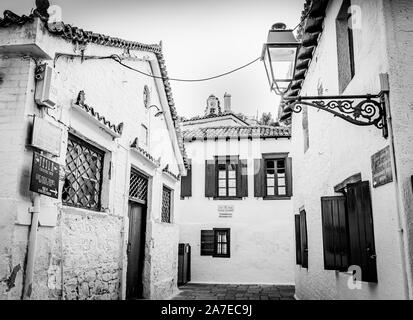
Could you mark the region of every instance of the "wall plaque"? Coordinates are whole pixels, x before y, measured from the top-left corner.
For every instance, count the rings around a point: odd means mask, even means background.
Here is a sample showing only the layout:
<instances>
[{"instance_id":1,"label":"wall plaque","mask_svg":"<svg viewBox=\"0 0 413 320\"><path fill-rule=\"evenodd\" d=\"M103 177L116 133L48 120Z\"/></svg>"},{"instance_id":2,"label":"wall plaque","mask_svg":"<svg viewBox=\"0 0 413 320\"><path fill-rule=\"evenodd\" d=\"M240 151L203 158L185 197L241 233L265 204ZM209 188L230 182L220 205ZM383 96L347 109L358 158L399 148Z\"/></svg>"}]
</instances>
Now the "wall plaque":
<instances>
[{"instance_id":1,"label":"wall plaque","mask_svg":"<svg viewBox=\"0 0 413 320\"><path fill-rule=\"evenodd\" d=\"M61 145L62 129L42 118L34 117L33 129L32 140L32 146L56 156L60 156Z\"/></svg>"},{"instance_id":2,"label":"wall plaque","mask_svg":"<svg viewBox=\"0 0 413 320\"><path fill-rule=\"evenodd\" d=\"M390 147L388 146L383 149L372 155L371 160L372 171L373 181L373 187L375 188L386 184L393 181L391 162L390 151Z\"/></svg>"},{"instance_id":3,"label":"wall plaque","mask_svg":"<svg viewBox=\"0 0 413 320\"><path fill-rule=\"evenodd\" d=\"M222 218L232 218L234 210L234 206L232 205L218 205L218 209L219 217Z\"/></svg>"}]
</instances>

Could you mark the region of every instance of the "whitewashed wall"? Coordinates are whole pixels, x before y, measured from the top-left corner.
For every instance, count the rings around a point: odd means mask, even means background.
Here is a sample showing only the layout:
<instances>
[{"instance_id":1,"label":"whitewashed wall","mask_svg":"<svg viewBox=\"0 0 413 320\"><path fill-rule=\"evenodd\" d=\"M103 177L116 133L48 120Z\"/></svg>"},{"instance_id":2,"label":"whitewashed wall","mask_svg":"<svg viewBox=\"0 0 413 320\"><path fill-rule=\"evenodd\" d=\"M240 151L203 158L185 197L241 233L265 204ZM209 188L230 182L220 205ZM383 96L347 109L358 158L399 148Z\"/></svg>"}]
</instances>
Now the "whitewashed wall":
<instances>
[{"instance_id":1,"label":"whitewashed wall","mask_svg":"<svg viewBox=\"0 0 413 320\"><path fill-rule=\"evenodd\" d=\"M278 140L272 139L263 140L257 139L251 141L242 138L239 143L235 138L228 142L224 140L203 142L199 141L190 142L186 144L188 156L192 161L192 196L176 203L179 212L180 242L191 244L191 281L195 283L294 284L294 240L292 200L264 200L260 198L254 198L254 168L253 161L262 157L261 153L280 152L290 152L290 140L283 138ZM239 155L240 159L248 159L248 197L241 200L213 200L205 197L205 159L211 160L216 156ZM214 228L231 228L231 258L216 258L200 255L200 246L201 230L210 230ZM233 218L220 218L218 211L219 205L234 205Z\"/></svg>"},{"instance_id":2,"label":"whitewashed wall","mask_svg":"<svg viewBox=\"0 0 413 320\"><path fill-rule=\"evenodd\" d=\"M178 225L161 223L161 202L162 184L167 185L174 190L174 198L179 197L179 182L162 173L162 169L169 163L169 170L178 175L179 152L173 145L174 130L171 126L169 110L163 86L152 79L130 71L109 60L90 60L81 62L79 57L71 58L61 57L56 61L59 83L58 107L45 116L49 121L59 120L64 131L60 158L52 159L64 166L67 146L67 126L71 127L74 132L107 152L104 169L104 185L102 193L104 212L94 212L62 206L61 200L42 199L42 212L48 208L49 219L57 221L57 226L40 227L32 297L36 299L57 299L62 297L68 299L116 299L125 297L127 260L126 251L128 224L128 194L130 169L132 165L151 177L148 204L144 280L144 293L146 298L167 298L176 291L178 235ZM28 134L33 114L39 115L39 110L34 104L34 65L32 61L21 59L22 55L9 48L9 53L0 55L1 128L0 168L3 178L0 187L0 203L9 210L1 216L0 278L9 277L13 266L24 265L30 219L28 209L31 205L30 193L28 189L33 152L28 145ZM35 42L48 55L54 58L56 52L74 54L74 45L54 36L49 35L37 18L34 23L0 30L0 46L7 46L13 43L26 43ZM124 130L121 138L115 140L89 120L71 109L71 103L75 101L80 90L86 91L86 103L115 124L124 123ZM141 123L150 128L150 153L157 159L161 156L161 167L157 169L130 150L130 144L138 136L142 140ZM149 73L158 72L160 67L153 53L130 50L134 59L126 62L134 67ZM22 291L22 269L17 274L15 287L9 290L3 281L0 285L1 299L19 299ZM154 118L154 109L148 112L144 109L143 94L144 84L149 86L153 103L166 112L162 117ZM122 49L89 44L84 55L104 56L123 53ZM113 162L109 180L109 160ZM60 193L64 184L61 180Z\"/></svg>"},{"instance_id":3,"label":"whitewashed wall","mask_svg":"<svg viewBox=\"0 0 413 320\"><path fill-rule=\"evenodd\" d=\"M296 265L296 294L299 299L404 299L405 291L396 204L395 184L391 183L377 188L372 188L371 155L389 145L389 141L382 137L382 132L375 127L359 127L334 117L330 114L308 107L309 141L310 148L304 153L302 114L293 114L292 126L294 202L294 212L298 213L300 207L305 206L307 216L309 265L307 270ZM359 172L363 175L361 179L370 181L377 260L378 284L362 283L362 288L351 290L347 284L349 278L348 274L323 270L323 253L320 197L335 195L333 187L348 177ZM355 75L343 94L377 94L380 90L379 73L389 72L392 86L405 86L396 84L400 80L394 77L393 59L407 54L407 47L403 46L404 52L395 53L386 37L395 37L394 31L384 19L389 13L383 11L383 1L369 0L365 1L352 1L352 5L359 5L361 28L354 29L355 53ZM306 78L301 95L317 95L317 85L322 84L325 95L338 95L338 77L335 20L343 1L330 1L324 24L324 29ZM409 129L405 120L395 120L394 127L403 126L398 136L399 141L398 154L404 163L404 170L412 174L411 149L406 139L412 139L412 120L411 93L391 90L390 95L393 100L391 107L397 113L411 120ZM386 1L387 5L391 2L393 9L392 18L397 15L398 19L406 19L413 8L402 1ZM410 96L410 105L399 105L396 95ZM407 172L404 172L404 192L411 200L411 191L407 187ZM401 3L410 8L402 12ZM389 57L387 51L392 51L393 56Z\"/></svg>"}]
</instances>

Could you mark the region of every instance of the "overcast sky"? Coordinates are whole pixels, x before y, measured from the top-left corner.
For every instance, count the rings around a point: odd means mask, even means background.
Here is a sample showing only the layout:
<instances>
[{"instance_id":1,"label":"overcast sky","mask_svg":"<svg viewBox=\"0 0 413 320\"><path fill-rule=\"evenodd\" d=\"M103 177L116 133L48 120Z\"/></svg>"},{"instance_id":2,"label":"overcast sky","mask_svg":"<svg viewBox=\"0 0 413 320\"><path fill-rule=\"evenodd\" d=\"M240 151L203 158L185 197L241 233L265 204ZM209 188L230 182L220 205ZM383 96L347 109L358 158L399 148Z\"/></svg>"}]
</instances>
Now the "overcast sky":
<instances>
[{"instance_id":1,"label":"overcast sky","mask_svg":"<svg viewBox=\"0 0 413 320\"><path fill-rule=\"evenodd\" d=\"M101 0L50 0L51 4L59 5L63 11L63 21L88 30L126 39L151 44L162 40L168 75L177 78L204 78L225 72L250 62L259 56L271 25L276 22L285 22L291 29L299 23L304 0L147 0L119 0L115 1ZM225 91L231 94L233 111L251 115L264 112L270 112L276 116L279 99L269 88L263 63L259 61L245 69L219 79L200 83L189 83L171 82L174 99L179 114L188 117L203 114L209 94L215 94L222 102ZM35 0L1 0L0 10L8 9L20 14L28 14L34 6Z\"/></svg>"}]
</instances>

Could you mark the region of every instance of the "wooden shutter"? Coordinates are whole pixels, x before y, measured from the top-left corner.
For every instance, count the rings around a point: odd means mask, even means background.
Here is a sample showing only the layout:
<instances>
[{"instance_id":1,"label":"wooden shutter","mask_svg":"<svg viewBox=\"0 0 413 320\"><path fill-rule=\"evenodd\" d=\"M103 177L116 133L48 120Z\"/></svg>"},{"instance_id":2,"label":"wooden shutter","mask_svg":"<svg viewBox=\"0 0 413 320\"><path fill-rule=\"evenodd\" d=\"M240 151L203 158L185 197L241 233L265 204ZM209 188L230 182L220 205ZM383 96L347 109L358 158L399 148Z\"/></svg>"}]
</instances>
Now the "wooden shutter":
<instances>
[{"instance_id":1,"label":"wooden shutter","mask_svg":"<svg viewBox=\"0 0 413 320\"><path fill-rule=\"evenodd\" d=\"M216 167L215 160L206 160L205 165L205 197L215 197L216 195Z\"/></svg>"},{"instance_id":2,"label":"wooden shutter","mask_svg":"<svg viewBox=\"0 0 413 320\"><path fill-rule=\"evenodd\" d=\"M188 159L188 163L189 163L187 170L187 174L186 176L182 176L181 181L181 196L182 198L187 197L191 197L192 195L192 163L191 159Z\"/></svg>"},{"instance_id":3,"label":"wooden shutter","mask_svg":"<svg viewBox=\"0 0 413 320\"><path fill-rule=\"evenodd\" d=\"M295 237L296 243L295 241L296 247L296 264L301 266L302 262L301 243L300 228L300 215L296 214L298 215L295 215Z\"/></svg>"},{"instance_id":4,"label":"wooden shutter","mask_svg":"<svg viewBox=\"0 0 413 320\"><path fill-rule=\"evenodd\" d=\"M254 159L254 197L264 197L266 193L265 190L265 184L266 186L265 179L265 160L263 159Z\"/></svg>"},{"instance_id":5,"label":"wooden shutter","mask_svg":"<svg viewBox=\"0 0 413 320\"><path fill-rule=\"evenodd\" d=\"M239 160L237 174L237 196L240 197L248 197L248 175L247 164L247 160Z\"/></svg>"},{"instance_id":6,"label":"wooden shutter","mask_svg":"<svg viewBox=\"0 0 413 320\"><path fill-rule=\"evenodd\" d=\"M323 244L324 264L324 270L333 270L346 271L348 268L348 239L346 209L346 199L343 195L338 197L321 197L322 221Z\"/></svg>"},{"instance_id":7,"label":"wooden shutter","mask_svg":"<svg viewBox=\"0 0 413 320\"><path fill-rule=\"evenodd\" d=\"M307 232L306 213L303 209L300 213L300 227L301 245L302 265L303 268L308 268L308 243Z\"/></svg>"},{"instance_id":8,"label":"wooden shutter","mask_svg":"<svg viewBox=\"0 0 413 320\"><path fill-rule=\"evenodd\" d=\"M286 176L287 196L293 196L293 190L292 171L292 159L291 157L287 157L286 160Z\"/></svg>"},{"instance_id":9,"label":"wooden shutter","mask_svg":"<svg viewBox=\"0 0 413 320\"><path fill-rule=\"evenodd\" d=\"M348 185L347 199L349 235L350 257L350 265L357 265L361 267L362 273L362 281L369 282L377 282L377 274L376 257L374 235L373 220L370 193L369 182L366 181Z\"/></svg>"},{"instance_id":10,"label":"wooden shutter","mask_svg":"<svg viewBox=\"0 0 413 320\"><path fill-rule=\"evenodd\" d=\"M214 230L201 230L201 256L212 256L214 253Z\"/></svg>"}]
</instances>

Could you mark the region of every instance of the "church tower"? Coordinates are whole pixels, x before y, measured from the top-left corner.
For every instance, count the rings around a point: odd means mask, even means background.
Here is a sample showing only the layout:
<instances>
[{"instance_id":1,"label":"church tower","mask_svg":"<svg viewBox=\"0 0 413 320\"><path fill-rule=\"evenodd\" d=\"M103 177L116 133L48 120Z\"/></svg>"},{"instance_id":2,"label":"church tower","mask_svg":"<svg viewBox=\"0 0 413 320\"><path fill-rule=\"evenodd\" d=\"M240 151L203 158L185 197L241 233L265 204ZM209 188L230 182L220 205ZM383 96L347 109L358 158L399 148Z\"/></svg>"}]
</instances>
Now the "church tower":
<instances>
[{"instance_id":1,"label":"church tower","mask_svg":"<svg viewBox=\"0 0 413 320\"><path fill-rule=\"evenodd\" d=\"M210 95L207 100L207 106L205 112L205 116L216 115L221 115L222 113L219 100L216 96L212 95Z\"/></svg>"}]
</instances>

